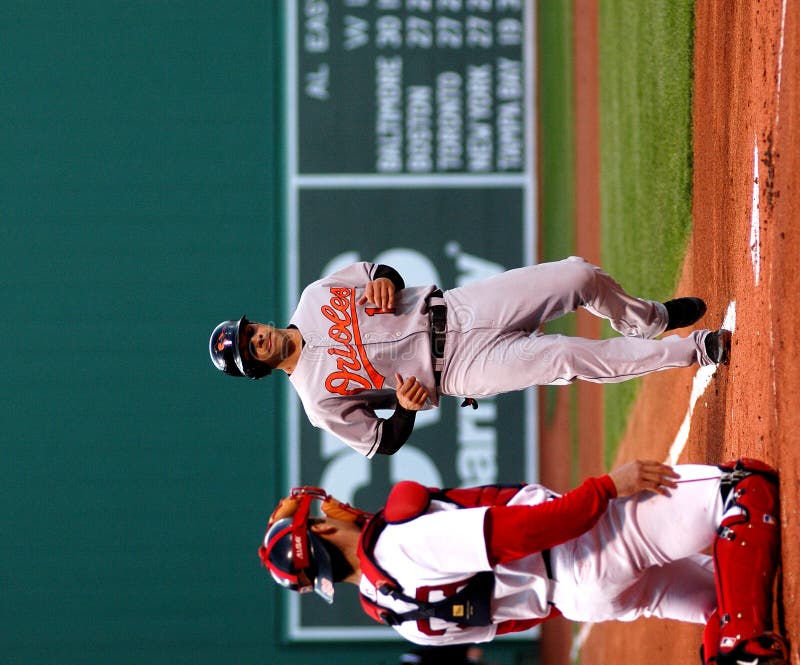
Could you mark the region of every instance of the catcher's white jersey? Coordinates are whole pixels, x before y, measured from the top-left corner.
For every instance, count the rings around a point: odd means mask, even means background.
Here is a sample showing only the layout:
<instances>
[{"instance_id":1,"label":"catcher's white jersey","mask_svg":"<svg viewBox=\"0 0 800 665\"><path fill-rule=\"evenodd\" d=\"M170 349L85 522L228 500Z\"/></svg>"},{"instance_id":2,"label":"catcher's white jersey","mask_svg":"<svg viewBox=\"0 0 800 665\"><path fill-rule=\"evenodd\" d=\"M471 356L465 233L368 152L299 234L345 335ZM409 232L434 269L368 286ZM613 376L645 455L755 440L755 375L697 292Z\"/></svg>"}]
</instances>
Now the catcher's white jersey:
<instances>
[{"instance_id":1,"label":"catcher's white jersey","mask_svg":"<svg viewBox=\"0 0 800 665\"><path fill-rule=\"evenodd\" d=\"M495 623L545 618L555 606L566 618L577 621L632 620L640 616L653 616L705 624L717 604L711 558L699 553L711 544L722 516L722 502L719 490L720 471L716 466L676 465L681 482L670 498L650 493L612 500L597 524L582 535L550 550L554 580L548 577L541 553L534 553L512 562L491 568L484 536L484 519L487 507L460 509L448 503L433 500L426 514L402 524L388 524L375 543L374 560L399 582L406 595L435 601L460 589L473 574L493 569L496 579L492 600L492 618ZM498 626L460 628L453 624L435 619L406 622L395 629L408 640L421 644L484 642L493 639ZM377 592L366 577L362 577L359 590L375 602L400 613L417 608ZM539 485L525 486L507 505L538 505L554 495Z\"/></svg>"},{"instance_id":2,"label":"catcher's white jersey","mask_svg":"<svg viewBox=\"0 0 800 665\"><path fill-rule=\"evenodd\" d=\"M395 295L395 312L383 312L370 304L356 305L367 283L373 279L378 265L365 262L353 264L307 286L289 323L301 331L305 344L290 380L299 395L311 424L329 431L369 458L375 454L381 439L383 421L376 416L375 408L395 408L395 375L415 376L431 395L425 408L437 407L440 394L467 397L483 397L536 385L565 384L579 379L601 383L618 382L663 369L711 363L702 344L708 331L695 331L685 338L675 335L653 341L667 326L666 309L662 303L631 297L604 271L575 256L565 260L521 268L444 292L447 309L447 328L440 387L434 381L427 300L436 286L406 287ZM537 333L540 325L580 307L608 320L624 337L596 340Z\"/></svg>"}]
</instances>

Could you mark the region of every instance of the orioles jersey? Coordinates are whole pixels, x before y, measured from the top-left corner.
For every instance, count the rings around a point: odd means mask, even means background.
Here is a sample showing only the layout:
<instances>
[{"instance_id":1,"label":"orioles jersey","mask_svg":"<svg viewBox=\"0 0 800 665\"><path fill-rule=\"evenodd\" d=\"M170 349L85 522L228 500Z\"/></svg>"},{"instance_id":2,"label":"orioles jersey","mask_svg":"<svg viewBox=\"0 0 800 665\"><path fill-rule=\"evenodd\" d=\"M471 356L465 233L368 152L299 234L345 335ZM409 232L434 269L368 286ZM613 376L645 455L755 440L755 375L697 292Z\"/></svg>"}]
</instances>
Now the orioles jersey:
<instances>
[{"instance_id":1,"label":"orioles jersey","mask_svg":"<svg viewBox=\"0 0 800 665\"><path fill-rule=\"evenodd\" d=\"M428 409L438 405L438 395L434 381L427 300L436 286L407 287L396 292L394 312L383 311L369 303L359 306L358 301L363 294L366 283L373 280L377 264L360 262L341 269L307 286L288 324L300 330L304 345L290 381L299 396L310 424L330 432L367 457L375 455L381 439L383 420L375 414L376 409L393 409L396 405L395 372L406 378L413 375L427 389L430 397L424 408Z\"/></svg>"}]
</instances>

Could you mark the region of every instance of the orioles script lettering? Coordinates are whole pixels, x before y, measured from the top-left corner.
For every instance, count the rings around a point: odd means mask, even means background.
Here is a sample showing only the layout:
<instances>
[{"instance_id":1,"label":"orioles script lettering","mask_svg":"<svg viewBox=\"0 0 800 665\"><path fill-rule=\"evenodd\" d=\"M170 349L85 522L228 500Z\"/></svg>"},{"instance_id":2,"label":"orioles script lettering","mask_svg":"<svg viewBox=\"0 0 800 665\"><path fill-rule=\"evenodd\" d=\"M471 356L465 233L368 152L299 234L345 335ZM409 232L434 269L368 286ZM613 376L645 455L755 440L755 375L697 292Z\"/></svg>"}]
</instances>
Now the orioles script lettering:
<instances>
[{"instance_id":1,"label":"orioles script lettering","mask_svg":"<svg viewBox=\"0 0 800 665\"><path fill-rule=\"evenodd\" d=\"M370 389L381 389L385 378L372 367L362 343L357 317L355 299L355 288L330 288L331 295L330 304L321 307L321 314L332 323L328 332L332 341L342 346L328 348L328 354L336 357L336 370L327 376L325 383L326 389L330 392L342 395L352 395Z\"/></svg>"}]
</instances>

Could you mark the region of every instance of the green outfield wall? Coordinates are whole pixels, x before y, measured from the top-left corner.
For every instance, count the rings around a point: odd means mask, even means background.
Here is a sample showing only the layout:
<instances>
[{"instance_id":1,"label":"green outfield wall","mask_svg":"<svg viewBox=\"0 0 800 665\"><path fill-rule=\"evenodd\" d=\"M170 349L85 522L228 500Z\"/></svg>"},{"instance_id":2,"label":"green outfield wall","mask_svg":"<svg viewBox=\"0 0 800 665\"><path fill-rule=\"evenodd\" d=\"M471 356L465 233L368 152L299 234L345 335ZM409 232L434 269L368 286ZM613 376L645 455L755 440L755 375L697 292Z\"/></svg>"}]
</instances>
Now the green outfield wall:
<instances>
[{"instance_id":1,"label":"green outfield wall","mask_svg":"<svg viewBox=\"0 0 800 665\"><path fill-rule=\"evenodd\" d=\"M308 427L282 375L257 384L220 376L208 360L208 334L219 320L241 316L282 324L301 285L343 261L357 258L399 261L407 277L436 277L444 288L528 261L534 254L533 60L525 35L533 34L532 3L508 3L507 15L462 9L447 16L435 7L414 14L404 3L239 1L111 2L5 2L0 12L2 79L0 138L4 365L0 385L5 422L0 477L4 499L0 569L0 663L330 663L394 664L406 646L386 633L348 633L366 628L346 600L344 617L291 605L260 567L256 552L270 509L292 482L349 481L341 490L372 504L391 481L419 471L446 484L532 479L536 472L536 415L530 394L488 401L472 416L451 403L423 428L410 456L372 466ZM390 110L393 85L405 100L418 93L413 136L405 120L398 126L405 138L377 131L376 109ZM501 664L533 663L537 648L531 635L486 650ZM404 64L406 79L387 80L377 93L375 73L381 58ZM470 105L466 84L478 85L489 75L488 95ZM457 135L437 139L436 127L461 122ZM388 55L378 45L378 36L404 41ZM408 42L430 39L428 58ZM369 482L356 483L348 468L369 473ZM360 58L352 55L366 35L371 45ZM398 108L406 120L413 113L405 103ZM321 50L326 28L330 58Z\"/></svg>"}]
</instances>

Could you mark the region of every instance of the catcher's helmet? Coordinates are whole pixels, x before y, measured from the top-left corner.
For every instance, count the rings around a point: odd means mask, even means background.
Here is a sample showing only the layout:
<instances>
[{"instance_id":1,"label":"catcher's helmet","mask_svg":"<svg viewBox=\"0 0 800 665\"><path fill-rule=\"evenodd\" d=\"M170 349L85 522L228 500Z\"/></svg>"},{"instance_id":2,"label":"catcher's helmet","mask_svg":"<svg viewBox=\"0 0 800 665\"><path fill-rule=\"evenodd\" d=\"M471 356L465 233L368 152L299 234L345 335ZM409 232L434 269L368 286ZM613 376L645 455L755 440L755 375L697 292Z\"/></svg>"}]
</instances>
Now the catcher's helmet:
<instances>
[{"instance_id":1,"label":"catcher's helmet","mask_svg":"<svg viewBox=\"0 0 800 665\"><path fill-rule=\"evenodd\" d=\"M299 521L291 516L279 520L270 527L265 536L263 545L259 549L259 556L277 583L286 588L303 593L314 591L329 603L333 603L334 585L331 559L322 540L309 529L304 518Z\"/></svg>"},{"instance_id":2,"label":"catcher's helmet","mask_svg":"<svg viewBox=\"0 0 800 665\"><path fill-rule=\"evenodd\" d=\"M209 350L212 363L221 371L232 376L246 376L252 379L259 379L271 373L271 368L267 365L252 358L246 350L249 341L244 333L250 323L244 314L239 321L231 320L221 322L212 332L209 342ZM245 349L245 353L241 352Z\"/></svg>"}]
</instances>

